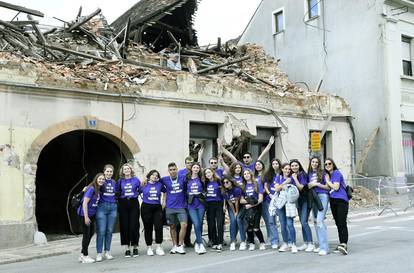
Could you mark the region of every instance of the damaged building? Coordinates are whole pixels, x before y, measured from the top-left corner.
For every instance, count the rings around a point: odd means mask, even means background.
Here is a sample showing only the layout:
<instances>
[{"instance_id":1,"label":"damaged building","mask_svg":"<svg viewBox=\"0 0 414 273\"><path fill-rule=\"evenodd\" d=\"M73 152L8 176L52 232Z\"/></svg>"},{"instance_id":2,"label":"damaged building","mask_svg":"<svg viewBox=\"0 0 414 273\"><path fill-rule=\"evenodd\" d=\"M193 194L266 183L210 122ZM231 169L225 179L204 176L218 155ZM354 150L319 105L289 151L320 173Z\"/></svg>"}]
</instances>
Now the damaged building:
<instances>
[{"instance_id":1,"label":"damaged building","mask_svg":"<svg viewBox=\"0 0 414 273\"><path fill-rule=\"evenodd\" d=\"M310 154L333 157L346 175L352 168L352 131L347 121L352 112L343 98L321 92L304 90L289 81L288 76L279 69L275 60L267 55L261 47L254 45L217 44L210 47L198 47L196 33L192 26L192 18L197 7L197 1L158 1L142 0L109 25L99 10L83 16L80 8L77 19L52 29L44 30L35 17L43 16L41 12L1 2L1 6L29 15L27 21L0 21L0 154L0 232L5 240L1 241L0 248L33 243L34 234L39 230L47 235L76 233L79 229L73 211L66 207L70 193L78 192L105 164L112 163L117 170L123 162L131 162L140 177L152 169L157 169L165 176L168 162L175 161L180 167L184 167L184 158L189 154L196 154L201 144L206 148L201 162L206 165L210 156L217 154L216 138L222 138L230 150L239 156L249 150L256 158L267 144L269 137L274 134L276 140L266 161L274 157L286 161L295 157L307 165Z\"/></svg>"}]
</instances>

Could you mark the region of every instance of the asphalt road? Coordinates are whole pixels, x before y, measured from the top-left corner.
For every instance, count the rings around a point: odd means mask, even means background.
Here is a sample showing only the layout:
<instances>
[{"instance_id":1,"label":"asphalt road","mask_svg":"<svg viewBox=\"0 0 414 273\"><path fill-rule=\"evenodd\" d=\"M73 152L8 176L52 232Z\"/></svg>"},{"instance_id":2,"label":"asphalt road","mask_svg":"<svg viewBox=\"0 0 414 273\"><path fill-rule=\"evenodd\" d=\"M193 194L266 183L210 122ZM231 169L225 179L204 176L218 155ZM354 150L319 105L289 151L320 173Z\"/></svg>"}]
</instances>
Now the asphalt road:
<instances>
[{"instance_id":1,"label":"asphalt road","mask_svg":"<svg viewBox=\"0 0 414 273\"><path fill-rule=\"evenodd\" d=\"M145 273L168 272L172 273L185 272L239 272L250 273L269 272L296 273L300 272L315 273L349 272L378 273L409 273L414 272L414 211L412 210L408 214L397 216L392 215L361 217L352 219L349 224L350 237L349 244L349 255L345 256L334 253L321 257L316 254L300 252L298 254L282 253L268 249L264 251L239 251L231 252L226 248L221 254L211 251L201 256L196 255L192 249L187 249L187 255L168 255L161 257L149 257L145 255L145 246L140 246L140 256L135 258L126 258L122 257L123 249L119 246L113 246L114 260L91 264L81 264L77 262L78 253L74 253L12 264L0 265L0 272L15 273L29 273L106 272L136 272ZM337 236L336 227L329 221L329 234L331 250L337 245ZM296 227L298 239L302 238L300 228ZM166 243L165 249L169 250L170 244ZM94 253L93 246L89 252Z\"/></svg>"}]
</instances>

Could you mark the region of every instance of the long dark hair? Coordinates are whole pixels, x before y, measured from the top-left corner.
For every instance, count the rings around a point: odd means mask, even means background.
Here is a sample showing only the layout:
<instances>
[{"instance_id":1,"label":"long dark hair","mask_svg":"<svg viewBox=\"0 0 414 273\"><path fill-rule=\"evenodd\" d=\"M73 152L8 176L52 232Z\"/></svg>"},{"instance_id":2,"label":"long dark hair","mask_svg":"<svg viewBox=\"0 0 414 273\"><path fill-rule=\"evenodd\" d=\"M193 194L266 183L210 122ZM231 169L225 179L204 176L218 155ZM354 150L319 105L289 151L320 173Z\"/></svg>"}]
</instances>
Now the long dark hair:
<instances>
[{"instance_id":1,"label":"long dark hair","mask_svg":"<svg viewBox=\"0 0 414 273\"><path fill-rule=\"evenodd\" d=\"M297 163L299 165L299 169L297 174L298 176L304 174L306 175L306 173L302 165L299 161L298 159L292 159L290 162L290 167L292 163ZM293 173L292 168L291 169L291 173Z\"/></svg>"},{"instance_id":2,"label":"long dark hair","mask_svg":"<svg viewBox=\"0 0 414 273\"><path fill-rule=\"evenodd\" d=\"M241 163L238 162L234 162L230 165L229 169L230 175L234 177L235 175L235 170L237 166L240 166L241 170L241 171L239 175L242 176L243 171L243 167Z\"/></svg>"},{"instance_id":3,"label":"long dark hair","mask_svg":"<svg viewBox=\"0 0 414 273\"><path fill-rule=\"evenodd\" d=\"M190 180L192 176L192 167L196 165L199 166L200 170L198 174L198 179L199 177L201 181L202 179L202 171L201 166L199 162L194 162L193 164L192 162L191 168L188 172L186 176L186 180L187 182L190 181Z\"/></svg>"},{"instance_id":4,"label":"long dark hair","mask_svg":"<svg viewBox=\"0 0 414 273\"><path fill-rule=\"evenodd\" d=\"M312 160L316 159L318 162L318 166L316 172L318 180L318 181L322 181L322 166L321 162L320 157L316 156L314 156L310 158L308 169L308 174L309 174L314 171L311 165Z\"/></svg>"},{"instance_id":5,"label":"long dark hair","mask_svg":"<svg viewBox=\"0 0 414 273\"><path fill-rule=\"evenodd\" d=\"M280 160L276 158L275 158L271 160L269 167L268 167L266 172L265 175L266 180L270 183L273 179L274 174L279 175L281 174L281 165L282 165ZM276 174L272 166L275 161L278 163L279 167L278 173L277 171Z\"/></svg>"},{"instance_id":6,"label":"long dark hair","mask_svg":"<svg viewBox=\"0 0 414 273\"><path fill-rule=\"evenodd\" d=\"M104 173L97 173L93 180L87 187L90 188L88 187L93 187L94 191L94 195L96 198L99 194L99 192L100 186L99 186L97 181L100 176L103 176L105 180L105 176Z\"/></svg>"},{"instance_id":7,"label":"long dark hair","mask_svg":"<svg viewBox=\"0 0 414 273\"><path fill-rule=\"evenodd\" d=\"M281 174L283 177L283 171L284 167L289 166L287 165L291 166L289 165L291 164L286 162L282 164L280 168L281 168ZM291 175L291 169L290 171L290 175L289 176Z\"/></svg>"},{"instance_id":8,"label":"long dark hair","mask_svg":"<svg viewBox=\"0 0 414 273\"><path fill-rule=\"evenodd\" d=\"M146 174L147 181L149 181L152 174L157 173L158 177L158 179L161 179L160 173L156 170L154 169L150 171L149 171L147 175Z\"/></svg>"},{"instance_id":9,"label":"long dark hair","mask_svg":"<svg viewBox=\"0 0 414 273\"><path fill-rule=\"evenodd\" d=\"M328 157L329 158L326 158L324 162L326 162L328 160L332 162L333 167L333 171L338 170L337 166L333 159ZM325 167L324 168L325 174L326 172L329 176L330 178L331 176L331 174L327 171Z\"/></svg>"},{"instance_id":10,"label":"long dark hair","mask_svg":"<svg viewBox=\"0 0 414 273\"><path fill-rule=\"evenodd\" d=\"M222 194L224 194L229 191L228 190L224 185L224 180L227 180L231 182L232 188L238 187L238 186L234 178L228 175L224 175L221 180L223 186L221 190Z\"/></svg>"},{"instance_id":11,"label":"long dark hair","mask_svg":"<svg viewBox=\"0 0 414 273\"><path fill-rule=\"evenodd\" d=\"M255 177L260 177L260 179L263 183L263 178L265 177L266 169L264 162L261 160L256 160L254 167L254 173ZM259 171L256 170L256 164L259 163L262 165L262 170L260 175L259 176Z\"/></svg>"}]
</instances>

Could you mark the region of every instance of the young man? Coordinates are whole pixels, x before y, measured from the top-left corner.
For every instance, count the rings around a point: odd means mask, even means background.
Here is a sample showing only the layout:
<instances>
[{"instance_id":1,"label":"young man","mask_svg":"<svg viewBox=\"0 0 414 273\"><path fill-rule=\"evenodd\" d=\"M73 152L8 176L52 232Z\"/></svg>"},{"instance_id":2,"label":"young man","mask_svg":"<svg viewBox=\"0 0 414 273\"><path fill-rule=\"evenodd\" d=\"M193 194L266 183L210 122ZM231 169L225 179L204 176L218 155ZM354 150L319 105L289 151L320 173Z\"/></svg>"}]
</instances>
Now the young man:
<instances>
[{"instance_id":1,"label":"young man","mask_svg":"<svg viewBox=\"0 0 414 273\"><path fill-rule=\"evenodd\" d=\"M185 190L186 188L184 176L178 176L178 170L177 165L173 162L168 164L168 171L170 175L162 178L161 181L166 189L166 193L164 196L162 204L166 209L166 213L167 223L170 227L170 232L173 243L173 246L170 253L173 254L177 253L181 254L185 254L184 243L184 239L186 234L187 224L187 219L188 219L186 210L187 206L185 194ZM177 241L177 232L176 228L178 224L180 228Z\"/></svg>"},{"instance_id":2,"label":"young man","mask_svg":"<svg viewBox=\"0 0 414 273\"><path fill-rule=\"evenodd\" d=\"M254 172L255 166L255 161L253 161L252 154L249 152L247 152L243 154L243 159L242 157L243 162L240 162L242 165L244 170L245 169L249 169L253 172ZM223 144L221 139L217 139L217 143L219 147L219 148L222 152L224 154L230 158L232 162L239 162L236 158L231 152L224 148ZM257 159L258 160L262 160L264 156L268 153L271 147L274 143L274 136L271 136L268 144Z\"/></svg>"}]
</instances>

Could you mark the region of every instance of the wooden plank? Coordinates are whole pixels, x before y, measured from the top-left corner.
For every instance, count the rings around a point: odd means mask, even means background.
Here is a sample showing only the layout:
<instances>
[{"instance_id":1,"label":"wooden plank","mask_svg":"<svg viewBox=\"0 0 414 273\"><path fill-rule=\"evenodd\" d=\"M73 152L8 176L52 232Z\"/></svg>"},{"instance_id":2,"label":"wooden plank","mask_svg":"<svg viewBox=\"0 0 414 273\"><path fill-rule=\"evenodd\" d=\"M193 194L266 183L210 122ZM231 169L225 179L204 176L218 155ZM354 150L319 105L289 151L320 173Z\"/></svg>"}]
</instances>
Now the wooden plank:
<instances>
[{"instance_id":1,"label":"wooden plank","mask_svg":"<svg viewBox=\"0 0 414 273\"><path fill-rule=\"evenodd\" d=\"M58 46L56 46L48 44L44 44L45 47L51 49L67 53L74 55L80 56L86 58L104 62L108 61L109 60L99 57L89 54L81 52L76 51Z\"/></svg>"},{"instance_id":2,"label":"wooden plank","mask_svg":"<svg viewBox=\"0 0 414 273\"><path fill-rule=\"evenodd\" d=\"M30 9L20 6L8 3L1 1L0 2L0 7L2 7L17 11L22 12L40 17L44 17L44 14L41 12L36 10Z\"/></svg>"},{"instance_id":3,"label":"wooden plank","mask_svg":"<svg viewBox=\"0 0 414 273\"><path fill-rule=\"evenodd\" d=\"M38 27L37 24L31 23L32 26L35 31L36 34L38 39L41 43L42 44L46 43L46 40L44 36L43 35L43 34ZM28 13L27 18L31 21L33 21L33 17L29 14Z\"/></svg>"},{"instance_id":4,"label":"wooden plank","mask_svg":"<svg viewBox=\"0 0 414 273\"><path fill-rule=\"evenodd\" d=\"M356 168L356 172L358 173L362 173L363 169L363 166L367 157L368 157L369 152L374 143L376 137L379 131L379 127L375 128L368 140L368 141L364 147L360 159L357 164Z\"/></svg>"},{"instance_id":5,"label":"wooden plank","mask_svg":"<svg viewBox=\"0 0 414 273\"><path fill-rule=\"evenodd\" d=\"M69 27L68 31L71 31L81 26L91 20L94 16L98 15L101 11L101 10L99 7L98 9L78 22L73 24L73 25Z\"/></svg>"},{"instance_id":6,"label":"wooden plank","mask_svg":"<svg viewBox=\"0 0 414 273\"><path fill-rule=\"evenodd\" d=\"M1 20L0 21L0 25L2 25L11 29L18 32L23 33L25 32L20 28L15 25L11 24L11 23Z\"/></svg>"},{"instance_id":7,"label":"wooden plank","mask_svg":"<svg viewBox=\"0 0 414 273\"><path fill-rule=\"evenodd\" d=\"M202 69L197 72L197 74L200 74L213 70L223 67L233 64L241 62L247 60L251 58L250 56L244 56L246 57L239 58L232 61L230 61L217 65L212 66L208 68Z\"/></svg>"},{"instance_id":8,"label":"wooden plank","mask_svg":"<svg viewBox=\"0 0 414 273\"><path fill-rule=\"evenodd\" d=\"M33 24L37 24L40 22L37 20L23 20L21 21L8 21L8 23L18 26L23 26Z\"/></svg>"}]
</instances>

